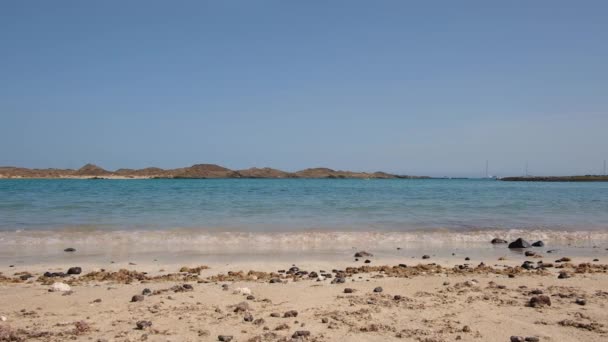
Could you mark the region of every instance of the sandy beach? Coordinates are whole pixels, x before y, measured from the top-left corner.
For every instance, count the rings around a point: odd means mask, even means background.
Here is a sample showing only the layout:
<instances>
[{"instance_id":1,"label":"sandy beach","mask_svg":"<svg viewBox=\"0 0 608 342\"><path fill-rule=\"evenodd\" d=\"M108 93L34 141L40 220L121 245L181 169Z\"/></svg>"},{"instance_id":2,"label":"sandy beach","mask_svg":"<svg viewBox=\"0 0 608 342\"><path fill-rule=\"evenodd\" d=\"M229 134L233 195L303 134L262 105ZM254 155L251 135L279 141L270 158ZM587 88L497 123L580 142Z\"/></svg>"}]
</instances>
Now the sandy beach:
<instances>
[{"instance_id":1,"label":"sandy beach","mask_svg":"<svg viewBox=\"0 0 608 342\"><path fill-rule=\"evenodd\" d=\"M148 256L126 260L91 260L81 263L77 252L64 252L71 259L1 266L0 287L0 341L219 341L303 341L519 341L586 341L605 341L608 337L608 271L606 246L600 245L570 259L564 252L548 253L534 249L536 257L502 250L506 256L482 260L472 251L473 258L460 253L449 257L417 256L365 256L355 258L353 253L342 253L327 260L285 255L279 257L243 255L238 257L194 258L166 262ZM66 272L73 267L71 275L45 273ZM521 267L526 260L530 262L529 270Z\"/></svg>"}]
</instances>

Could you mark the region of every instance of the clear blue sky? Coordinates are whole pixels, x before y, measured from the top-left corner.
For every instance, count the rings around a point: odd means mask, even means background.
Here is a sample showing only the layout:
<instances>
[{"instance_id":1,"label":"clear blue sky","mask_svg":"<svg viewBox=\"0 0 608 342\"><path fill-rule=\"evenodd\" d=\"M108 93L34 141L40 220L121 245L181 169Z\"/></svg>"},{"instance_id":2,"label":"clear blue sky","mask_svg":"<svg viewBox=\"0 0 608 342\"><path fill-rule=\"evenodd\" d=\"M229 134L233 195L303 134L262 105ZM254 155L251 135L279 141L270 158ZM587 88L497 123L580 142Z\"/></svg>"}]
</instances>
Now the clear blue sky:
<instances>
[{"instance_id":1,"label":"clear blue sky","mask_svg":"<svg viewBox=\"0 0 608 342\"><path fill-rule=\"evenodd\" d=\"M90 161L106 168L159 166L176 167L202 162L216 163L232 168L270 166L290 170L316 166L367 171L380 170L410 174L482 176L488 158L492 174L521 175L527 159L531 174L563 174L600 173L608 152L608 1L348 1L4 1L0 2L0 165L77 168Z\"/></svg>"}]
</instances>

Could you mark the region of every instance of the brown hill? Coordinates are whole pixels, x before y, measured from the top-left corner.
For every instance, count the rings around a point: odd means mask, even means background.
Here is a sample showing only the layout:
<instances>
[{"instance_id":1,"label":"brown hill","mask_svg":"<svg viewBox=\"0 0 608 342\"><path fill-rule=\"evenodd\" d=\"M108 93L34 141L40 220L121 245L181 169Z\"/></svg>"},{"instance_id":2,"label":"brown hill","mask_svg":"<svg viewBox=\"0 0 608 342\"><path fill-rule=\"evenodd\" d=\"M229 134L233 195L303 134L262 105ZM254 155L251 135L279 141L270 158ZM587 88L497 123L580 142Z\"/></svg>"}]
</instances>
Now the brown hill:
<instances>
[{"instance_id":1,"label":"brown hill","mask_svg":"<svg viewBox=\"0 0 608 342\"><path fill-rule=\"evenodd\" d=\"M338 171L327 168L310 168L308 169L302 170L295 173L297 177L304 178L368 178L381 179L398 178L398 176L382 172L368 173L364 172L360 172L344 171L338 170Z\"/></svg>"},{"instance_id":2,"label":"brown hill","mask_svg":"<svg viewBox=\"0 0 608 342\"><path fill-rule=\"evenodd\" d=\"M172 178L240 178L240 175L236 172L218 165L212 164L197 164L190 167L181 169L171 170L173 172L170 172Z\"/></svg>"},{"instance_id":3,"label":"brown hill","mask_svg":"<svg viewBox=\"0 0 608 342\"><path fill-rule=\"evenodd\" d=\"M253 167L255 168L251 168L243 170L236 171L244 178L295 178L296 176L292 173L287 172L276 169L266 167L264 168L257 168Z\"/></svg>"},{"instance_id":4,"label":"brown hill","mask_svg":"<svg viewBox=\"0 0 608 342\"><path fill-rule=\"evenodd\" d=\"M365 179L370 178L379 179L402 178L427 178L429 177L400 176L382 172L371 173L334 170L327 168L310 168L293 173L271 168L252 168L236 171L214 164L197 164L189 167L165 170L160 168L152 167L141 169L128 169L124 168L111 172L93 164L87 164L78 170L66 169L32 169L16 167L0 167L0 178L110 178L114 177L127 178L350 178Z\"/></svg>"},{"instance_id":5,"label":"brown hill","mask_svg":"<svg viewBox=\"0 0 608 342\"><path fill-rule=\"evenodd\" d=\"M86 164L86 165L82 167L75 172L75 174L82 176L107 176L112 174L112 173L96 165L92 164Z\"/></svg>"}]
</instances>

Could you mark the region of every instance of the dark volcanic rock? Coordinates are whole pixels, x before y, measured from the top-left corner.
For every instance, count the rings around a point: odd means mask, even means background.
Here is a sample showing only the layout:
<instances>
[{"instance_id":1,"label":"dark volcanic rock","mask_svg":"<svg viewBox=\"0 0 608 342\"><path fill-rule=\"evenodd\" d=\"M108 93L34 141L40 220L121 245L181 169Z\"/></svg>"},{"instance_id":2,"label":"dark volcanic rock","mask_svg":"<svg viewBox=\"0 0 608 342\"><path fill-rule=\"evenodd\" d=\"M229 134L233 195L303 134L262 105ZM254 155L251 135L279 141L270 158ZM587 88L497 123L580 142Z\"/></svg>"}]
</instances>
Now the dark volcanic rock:
<instances>
[{"instance_id":1,"label":"dark volcanic rock","mask_svg":"<svg viewBox=\"0 0 608 342\"><path fill-rule=\"evenodd\" d=\"M67 274L70 275L77 275L81 274L82 270L81 267L72 267L68 269Z\"/></svg>"},{"instance_id":2,"label":"dark volcanic rock","mask_svg":"<svg viewBox=\"0 0 608 342\"><path fill-rule=\"evenodd\" d=\"M508 245L508 248L512 249L523 248L528 248L532 246L526 241L521 238L518 238L518 239Z\"/></svg>"},{"instance_id":3,"label":"dark volcanic rock","mask_svg":"<svg viewBox=\"0 0 608 342\"><path fill-rule=\"evenodd\" d=\"M535 296L530 299L529 304L530 307L536 307L551 306L551 302L550 297L549 297L545 295L538 295L540 296Z\"/></svg>"},{"instance_id":4,"label":"dark volcanic rock","mask_svg":"<svg viewBox=\"0 0 608 342\"><path fill-rule=\"evenodd\" d=\"M381 287L377 287L375 288L374 288L373 292L378 293L383 292L383 288Z\"/></svg>"},{"instance_id":5,"label":"dark volcanic rock","mask_svg":"<svg viewBox=\"0 0 608 342\"><path fill-rule=\"evenodd\" d=\"M283 316L285 318L297 317L298 316L298 312L295 310L292 310L285 312Z\"/></svg>"},{"instance_id":6,"label":"dark volcanic rock","mask_svg":"<svg viewBox=\"0 0 608 342\"><path fill-rule=\"evenodd\" d=\"M219 335L218 338L219 341L224 342L229 342L233 340L233 336L229 335Z\"/></svg>"},{"instance_id":7,"label":"dark volcanic rock","mask_svg":"<svg viewBox=\"0 0 608 342\"><path fill-rule=\"evenodd\" d=\"M244 316L243 320L246 322L252 322L254 318L253 317L251 313L247 312Z\"/></svg>"},{"instance_id":8,"label":"dark volcanic rock","mask_svg":"<svg viewBox=\"0 0 608 342\"><path fill-rule=\"evenodd\" d=\"M66 277L67 275L63 272L46 272L42 275L45 277L50 277L48 278L57 277Z\"/></svg>"},{"instance_id":9,"label":"dark volcanic rock","mask_svg":"<svg viewBox=\"0 0 608 342\"><path fill-rule=\"evenodd\" d=\"M151 295L152 293L152 292L149 288L145 288L142 292L142 295Z\"/></svg>"},{"instance_id":10,"label":"dark volcanic rock","mask_svg":"<svg viewBox=\"0 0 608 342\"><path fill-rule=\"evenodd\" d=\"M531 336L532 337L527 337L523 340L526 342L538 342L540 341L539 337Z\"/></svg>"},{"instance_id":11,"label":"dark volcanic rock","mask_svg":"<svg viewBox=\"0 0 608 342\"><path fill-rule=\"evenodd\" d=\"M571 277L569 273L565 271L560 271L558 277L558 279L566 279Z\"/></svg>"},{"instance_id":12,"label":"dark volcanic rock","mask_svg":"<svg viewBox=\"0 0 608 342\"><path fill-rule=\"evenodd\" d=\"M510 342L525 342L525 341L524 337L520 336L511 336L510 338Z\"/></svg>"},{"instance_id":13,"label":"dark volcanic rock","mask_svg":"<svg viewBox=\"0 0 608 342\"><path fill-rule=\"evenodd\" d=\"M526 251L525 254L525 256L531 257L536 255L536 253L532 251Z\"/></svg>"},{"instance_id":14,"label":"dark volcanic rock","mask_svg":"<svg viewBox=\"0 0 608 342\"><path fill-rule=\"evenodd\" d=\"M423 254L422 259L428 259L431 257L428 255L424 255Z\"/></svg>"},{"instance_id":15,"label":"dark volcanic rock","mask_svg":"<svg viewBox=\"0 0 608 342\"><path fill-rule=\"evenodd\" d=\"M354 292L354 289L350 288L345 288L344 290L344 294L345 293L349 294Z\"/></svg>"},{"instance_id":16,"label":"dark volcanic rock","mask_svg":"<svg viewBox=\"0 0 608 342\"><path fill-rule=\"evenodd\" d=\"M296 331L292 336L292 338L306 337L310 336L310 331Z\"/></svg>"},{"instance_id":17,"label":"dark volcanic rock","mask_svg":"<svg viewBox=\"0 0 608 342\"><path fill-rule=\"evenodd\" d=\"M577 304L582 306L586 305L586 300L582 298L577 298L575 302Z\"/></svg>"},{"instance_id":18,"label":"dark volcanic rock","mask_svg":"<svg viewBox=\"0 0 608 342\"><path fill-rule=\"evenodd\" d=\"M493 244L504 244L508 243L507 241L502 239L496 238L495 238L490 242Z\"/></svg>"},{"instance_id":19,"label":"dark volcanic rock","mask_svg":"<svg viewBox=\"0 0 608 342\"><path fill-rule=\"evenodd\" d=\"M70 248L72 247L64 249L64 252L74 252L77 250L74 248Z\"/></svg>"},{"instance_id":20,"label":"dark volcanic rock","mask_svg":"<svg viewBox=\"0 0 608 342\"><path fill-rule=\"evenodd\" d=\"M331 284L336 284L345 283L345 278L341 277L338 277L334 278L331 282Z\"/></svg>"},{"instance_id":21,"label":"dark volcanic rock","mask_svg":"<svg viewBox=\"0 0 608 342\"><path fill-rule=\"evenodd\" d=\"M372 262L370 261L372 260L367 259L363 262L367 264Z\"/></svg>"},{"instance_id":22,"label":"dark volcanic rock","mask_svg":"<svg viewBox=\"0 0 608 342\"><path fill-rule=\"evenodd\" d=\"M531 270L535 268L534 265L531 261L525 261L522 265L521 267L527 270Z\"/></svg>"},{"instance_id":23,"label":"dark volcanic rock","mask_svg":"<svg viewBox=\"0 0 608 342\"><path fill-rule=\"evenodd\" d=\"M152 326L152 322L151 321L147 321L143 320L142 321L138 321L136 324L137 329L140 330L144 330L144 329Z\"/></svg>"},{"instance_id":24,"label":"dark volcanic rock","mask_svg":"<svg viewBox=\"0 0 608 342\"><path fill-rule=\"evenodd\" d=\"M144 296L142 295L134 295L131 300L131 302L140 302L144 300Z\"/></svg>"},{"instance_id":25,"label":"dark volcanic rock","mask_svg":"<svg viewBox=\"0 0 608 342\"><path fill-rule=\"evenodd\" d=\"M356 253L355 253L354 257L357 258L367 257L371 257L374 255L370 253L365 251L361 251Z\"/></svg>"},{"instance_id":26,"label":"dark volcanic rock","mask_svg":"<svg viewBox=\"0 0 608 342\"><path fill-rule=\"evenodd\" d=\"M539 240L539 241L534 242L532 245L534 247L544 247L544 242Z\"/></svg>"},{"instance_id":27,"label":"dark volcanic rock","mask_svg":"<svg viewBox=\"0 0 608 342\"><path fill-rule=\"evenodd\" d=\"M273 283L281 283L281 279L277 278L273 278L268 282Z\"/></svg>"}]
</instances>

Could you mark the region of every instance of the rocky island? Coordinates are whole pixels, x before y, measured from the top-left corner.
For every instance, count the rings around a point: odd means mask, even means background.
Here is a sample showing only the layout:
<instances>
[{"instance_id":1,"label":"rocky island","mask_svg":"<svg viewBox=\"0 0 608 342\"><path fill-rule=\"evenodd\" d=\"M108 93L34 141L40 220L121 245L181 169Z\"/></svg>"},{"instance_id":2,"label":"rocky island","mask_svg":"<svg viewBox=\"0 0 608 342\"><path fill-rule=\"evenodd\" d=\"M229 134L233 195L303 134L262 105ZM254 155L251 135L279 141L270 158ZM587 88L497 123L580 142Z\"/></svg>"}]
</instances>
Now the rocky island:
<instances>
[{"instance_id":1,"label":"rocky island","mask_svg":"<svg viewBox=\"0 0 608 342\"><path fill-rule=\"evenodd\" d=\"M604 175L584 175L580 176L532 176L510 177L504 177L499 180L506 181L517 181L540 182L589 182L608 181L608 176Z\"/></svg>"},{"instance_id":2,"label":"rocky island","mask_svg":"<svg viewBox=\"0 0 608 342\"><path fill-rule=\"evenodd\" d=\"M150 167L142 169L126 169L122 168L115 171L109 171L93 164L87 164L79 169L33 169L17 167L0 167L0 178L42 178L59 179L63 178L70 179L193 179L220 178L270 178L274 179L285 178L315 178L360 179L393 179L402 178L409 179L430 178L425 176L396 175L383 172L359 172L335 170L327 168L311 168L295 172L288 172L271 168L252 168L241 170L233 170L214 164L198 164L188 167L172 169L163 169L155 167Z\"/></svg>"}]
</instances>

